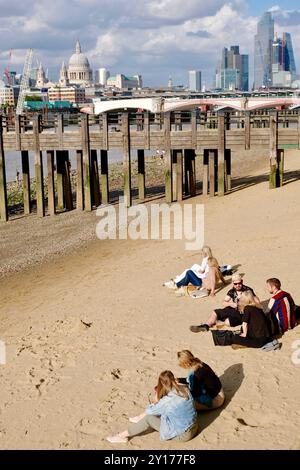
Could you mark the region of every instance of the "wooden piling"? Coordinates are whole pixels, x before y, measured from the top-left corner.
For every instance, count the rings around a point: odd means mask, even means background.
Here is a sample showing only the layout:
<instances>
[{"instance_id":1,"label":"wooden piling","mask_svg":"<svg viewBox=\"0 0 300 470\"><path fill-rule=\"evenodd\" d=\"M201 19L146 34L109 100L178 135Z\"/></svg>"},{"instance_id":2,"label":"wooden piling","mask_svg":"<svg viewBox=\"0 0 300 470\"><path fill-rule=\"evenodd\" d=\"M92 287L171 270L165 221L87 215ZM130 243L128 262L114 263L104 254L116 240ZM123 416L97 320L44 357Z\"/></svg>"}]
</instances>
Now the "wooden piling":
<instances>
[{"instance_id":1,"label":"wooden piling","mask_svg":"<svg viewBox=\"0 0 300 470\"><path fill-rule=\"evenodd\" d=\"M71 184L70 163L69 157L69 153L68 151L64 151L62 152L63 156L63 186L64 196L65 206L67 210L73 210L73 201Z\"/></svg>"},{"instance_id":2,"label":"wooden piling","mask_svg":"<svg viewBox=\"0 0 300 470\"><path fill-rule=\"evenodd\" d=\"M171 119L170 112L164 113L164 126L165 158L166 165L165 176L165 195L167 204L173 202L173 158L171 148L171 139L170 135L171 125Z\"/></svg>"},{"instance_id":3,"label":"wooden piling","mask_svg":"<svg viewBox=\"0 0 300 470\"><path fill-rule=\"evenodd\" d=\"M250 148L251 131L251 127L250 112L245 112L245 123L244 127L245 131L245 150L249 150Z\"/></svg>"},{"instance_id":4,"label":"wooden piling","mask_svg":"<svg viewBox=\"0 0 300 470\"><path fill-rule=\"evenodd\" d=\"M84 208L87 212L92 210L91 191L90 165L90 152L89 129L89 116L83 114L81 117L81 137L82 147L83 169L83 176L84 198Z\"/></svg>"},{"instance_id":5,"label":"wooden piling","mask_svg":"<svg viewBox=\"0 0 300 470\"><path fill-rule=\"evenodd\" d=\"M232 186L231 181L231 149L225 149L225 188L226 192L232 191L231 190Z\"/></svg>"},{"instance_id":6,"label":"wooden piling","mask_svg":"<svg viewBox=\"0 0 300 470\"><path fill-rule=\"evenodd\" d=\"M64 156L63 151L57 149L56 154L56 169L57 191L57 208L59 211L63 211L65 207L64 186Z\"/></svg>"},{"instance_id":7,"label":"wooden piling","mask_svg":"<svg viewBox=\"0 0 300 470\"><path fill-rule=\"evenodd\" d=\"M31 212L31 207L30 186L30 175L29 156L29 152L27 151L21 151L22 174L22 184L23 196L24 214L28 216Z\"/></svg>"},{"instance_id":8,"label":"wooden piling","mask_svg":"<svg viewBox=\"0 0 300 470\"><path fill-rule=\"evenodd\" d=\"M92 179L91 177L92 187L92 203L97 207L101 204L100 185L99 178L99 174L98 159L97 150L91 150L91 173Z\"/></svg>"},{"instance_id":9,"label":"wooden piling","mask_svg":"<svg viewBox=\"0 0 300 470\"><path fill-rule=\"evenodd\" d=\"M202 191L204 196L206 196L208 195L209 177L209 151L208 149L204 149L203 156L203 187Z\"/></svg>"},{"instance_id":10,"label":"wooden piling","mask_svg":"<svg viewBox=\"0 0 300 470\"><path fill-rule=\"evenodd\" d=\"M144 115L144 149L146 150L150 150L150 119L149 112L145 112Z\"/></svg>"},{"instance_id":11,"label":"wooden piling","mask_svg":"<svg viewBox=\"0 0 300 470\"><path fill-rule=\"evenodd\" d=\"M130 140L129 113L122 113L122 127L123 149L123 160L124 194L124 202L126 207L130 207L132 205L131 182L131 163Z\"/></svg>"},{"instance_id":12,"label":"wooden piling","mask_svg":"<svg viewBox=\"0 0 300 470\"><path fill-rule=\"evenodd\" d=\"M278 181L278 186L281 187L283 186L284 180L284 151L285 150L281 149L277 151L277 157L278 175L277 179Z\"/></svg>"},{"instance_id":13,"label":"wooden piling","mask_svg":"<svg viewBox=\"0 0 300 470\"><path fill-rule=\"evenodd\" d=\"M178 201L182 201L183 199L183 151L181 150L175 150L176 156L176 200Z\"/></svg>"},{"instance_id":14,"label":"wooden piling","mask_svg":"<svg viewBox=\"0 0 300 470\"><path fill-rule=\"evenodd\" d=\"M40 130L40 121L41 117L37 115L37 118L33 120L33 133L35 152L35 167L36 189L37 216L44 217L45 215L44 188L43 173L43 162L42 153L40 149L40 142L39 138Z\"/></svg>"},{"instance_id":15,"label":"wooden piling","mask_svg":"<svg viewBox=\"0 0 300 470\"><path fill-rule=\"evenodd\" d=\"M54 175L54 151L50 150L52 151L47 151L47 171L48 175L47 179L48 191L48 211L50 215L55 215L56 210L55 205L55 196ZM24 202L24 206L25 208L25 204Z\"/></svg>"},{"instance_id":16,"label":"wooden piling","mask_svg":"<svg viewBox=\"0 0 300 470\"><path fill-rule=\"evenodd\" d=\"M138 182L139 200L142 201L145 199L145 154L144 150L140 149L137 151L138 163Z\"/></svg>"},{"instance_id":17,"label":"wooden piling","mask_svg":"<svg viewBox=\"0 0 300 470\"><path fill-rule=\"evenodd\" d=\"M277 187L277 172L278 168L277 161L277 155L278 133L278 113L273 111L270 115L270 139L269 143L270 157L270 173L269 186L271 190Z\"/></svg>"},{"instance_id":18,"label":"wooden piling","mask_svg":"<svg viewBox=\"0 0 300 470\"><path fill-rule=\"evenodd\" d=\"M5 156L3 142L3 118L0 114L0 216L2 221L7 221L8 219L8 211L7 190L6 179L5 160Z\"/></svg>"},{"instance_id":19,"label":"wooden piling","mask_svg":"<svg viewBox=\"0 0 300 470\"><path fill-rule=\"evenodd\" d=\"M218 160L218 168L217 172L218 182L217 187L218 185L218 196L224 196L225 190L225 114L218 114L218 152L217 156Z\"/></svg>"},{"instance_id":20,"label":"wooden piling","mask_svg":"<svg viewBox=\"0 0 300 470\"><path fill-rule=\"evenodd\" d=\"M83 210L84 208L84 197L83 176L83 163L82 150L77 150L76 153L77 176L76 195L76 209L79 210Z\"/></svg>"},{"instance_id":21,"label":"wooden piling","mask_svg":"<svg viewBox=\"0 0 300 470\"><path fill-rule=\"evenodd\" d=\"M108 152L105 150L101 150L100 152L101 168L101 193L102 203L104 204L108 204L109 202L109 188L108 167Z\"/></svg>"},{"instance_id":22,"label":"wooden piling","mask_svg":"<svg viewBox=\"0 0 300 470\"><path fill-rule=\"evenodd\" d=\"M195 150L193 149L186 149L184 152L184 159L185 181L185 195L195 196L196 192L195 170Z\"/></svg>"},{"instance_id":23,"label":"wooden piling","mask_svg":"<svg viewBox=\"0 0 300 470\"><path fill-rule=\"evenodd\" d=\"M209 193L211 197L214 197L215 195L216 182L215 180L216 176L215 167L215 160L216 150L209 150Z\"/></svg>"}]
</instances>

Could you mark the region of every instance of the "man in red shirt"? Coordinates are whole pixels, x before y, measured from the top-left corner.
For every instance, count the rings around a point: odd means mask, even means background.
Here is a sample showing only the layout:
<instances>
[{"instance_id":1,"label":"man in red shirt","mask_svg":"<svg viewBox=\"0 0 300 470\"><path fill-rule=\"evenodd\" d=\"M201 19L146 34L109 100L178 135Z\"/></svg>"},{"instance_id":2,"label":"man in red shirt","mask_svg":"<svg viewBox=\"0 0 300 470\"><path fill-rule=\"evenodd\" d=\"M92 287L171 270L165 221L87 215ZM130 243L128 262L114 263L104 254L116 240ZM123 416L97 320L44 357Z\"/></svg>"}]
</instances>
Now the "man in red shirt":
<instances>
[{"instance_id":1,"label":"man in red shirt","mask_svg":"<svg viewBox=\"0 0 300 470\"><path fill-rule=\"evenodd\" d=\"M268 308L271 320L274 327L274 335L282 334L289 329L293 329L296 323L295 312L296 309L294 301L290 294L286 292L281 289L281 283L279 279L275 278L269 278L266 282L268 292L272 295L268 305Z\"/></svg>"}]
</instances>

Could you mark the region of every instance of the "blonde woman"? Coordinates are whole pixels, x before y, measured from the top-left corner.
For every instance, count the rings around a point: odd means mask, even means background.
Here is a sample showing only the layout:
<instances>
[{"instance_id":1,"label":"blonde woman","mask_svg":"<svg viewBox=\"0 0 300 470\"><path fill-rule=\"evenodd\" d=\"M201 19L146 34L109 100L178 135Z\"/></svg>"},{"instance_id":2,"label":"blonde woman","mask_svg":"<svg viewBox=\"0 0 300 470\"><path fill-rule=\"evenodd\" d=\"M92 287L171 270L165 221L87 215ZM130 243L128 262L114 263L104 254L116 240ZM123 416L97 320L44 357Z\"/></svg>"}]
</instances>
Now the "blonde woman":
<instances>
[{"instance_id":1,"label":"blonde woman","mask_svg":"<svg viewBox=\"0 0 300 470\"><path fill-rule=\"evenodd\" d=\"M201 253L202 257L203 257L201 265L195 264L173 279L164 283L164 287L165 286L172 289L176 289L191 284L197 287L201 287L204 279L209 271L208 260L212 256L212 252L211 248L207 246L203 246Z\"/></svg>"},{"instance_id":2,"label":"blonde woman","mask_svg":"<svg viewBox=\"0 0 300 470\"><path fill-rule=\"evenodd\" d=\"M143 414L130 419L131 423L127 430L120 433L114 436L108 437L107 440L112 443L125 443L131 438L147 431L159 431L161 440L177 439L183 442L191 440L197 434L198 430L197 414L194 406L193 399L187 386L179 384L171 371L167 370L160 374L156 388L155 386L157 402L148 407Z\"/></svg>"},{"instance_id":3,"label":"blonde woman","mask_svg":"<svg viewBox=\"0 0 300 470\"><path fill-rule=\"evenodd\" d=\"M270 341L271 332L270 329L270 323L264 312L260 303L250 290L241 293L239 301L239 310L242 315L242 326L240 335L233 335L233 345L238 345L255 348L259 348Z\"/></svg>"},{"instance_id":4,"label":"blonde woman","mask_svg":"<svg viewBox=\"0 0 300 470\"><path fill-rule=\"evenodd\" d=\"M189 370L187 378L187 382L194 400L195 408L200 411L203 410L210 410L215 409L223 405L225 397L221 382L213 370L206 364L196 357L188 350L183 350L177 353L179 366L185 369Z\"/></svg>"},{"instance_id":5,"label":"blonde woman","mask_svg":"<svg viewBox=\"0 0 300 470\"><path fill-rule=\"evenodd\" d=\"M226 283L224 278L220 270L218 262L215 257L209 257L207 262L208 266L208 271L205 278L204 277L201 289L205 289L210 292L209 293L210 297L215 295L215 291L218 285L222 284L225 285Z\"/></svg>"}]
</instances>

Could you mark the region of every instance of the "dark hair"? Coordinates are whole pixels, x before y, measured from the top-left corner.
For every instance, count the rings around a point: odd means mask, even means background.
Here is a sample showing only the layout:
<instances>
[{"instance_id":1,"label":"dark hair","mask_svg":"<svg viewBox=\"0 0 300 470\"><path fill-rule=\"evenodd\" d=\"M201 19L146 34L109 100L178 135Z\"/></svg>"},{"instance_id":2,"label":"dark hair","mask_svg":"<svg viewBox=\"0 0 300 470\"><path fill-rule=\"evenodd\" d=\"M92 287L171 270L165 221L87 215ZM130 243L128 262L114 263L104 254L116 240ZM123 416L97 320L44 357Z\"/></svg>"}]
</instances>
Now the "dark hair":
<instances>
[{"instance_id":1,"label":"dark hair","mask_svg":"<svg viewBox=\"0 0 300 470\"><path fill-rule=\"evenodd\" d=\"M271 278L269 279L265 282L274 286L279 290L281 287L281 283L279 279L275 278Z\"/></svg>"}]
</instances>

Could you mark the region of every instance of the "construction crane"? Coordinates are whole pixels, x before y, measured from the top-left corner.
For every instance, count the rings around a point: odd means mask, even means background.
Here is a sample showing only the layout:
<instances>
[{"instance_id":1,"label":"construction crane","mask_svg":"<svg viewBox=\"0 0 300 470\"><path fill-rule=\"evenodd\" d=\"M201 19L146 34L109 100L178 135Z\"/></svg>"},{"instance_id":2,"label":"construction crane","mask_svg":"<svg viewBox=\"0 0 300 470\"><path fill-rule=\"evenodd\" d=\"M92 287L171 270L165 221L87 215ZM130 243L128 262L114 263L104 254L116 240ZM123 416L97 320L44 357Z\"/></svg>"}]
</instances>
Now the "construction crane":
<instances>
[{"instance_id":1,"label":"construction crane","mask_svg":"<svg viewBox=\"0 0 300 470\"><path fill-rule=\"evenodd\" d=\"M12 79L10 71L10 67L12 56L12 50L10 50L9 55L9 59L8 64L4 71L4 74L6 78L8 86L12 84Z\"/></svg>"},{"instance_id":2,"label":"construction crane","mask_svg":"<svg viewBox=\"0 0 300 470\"><path fill-rule=\"evenodd\" d=\"M18 100L17 104L16 115L21 115L23 111L24 104L26 93L29 87L29 81L31 68L33 52L33 49L29 48L27 51L24 65L22 77L19 94Z\"/></svg>"}]
</instances>

